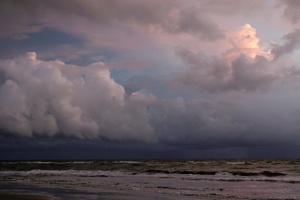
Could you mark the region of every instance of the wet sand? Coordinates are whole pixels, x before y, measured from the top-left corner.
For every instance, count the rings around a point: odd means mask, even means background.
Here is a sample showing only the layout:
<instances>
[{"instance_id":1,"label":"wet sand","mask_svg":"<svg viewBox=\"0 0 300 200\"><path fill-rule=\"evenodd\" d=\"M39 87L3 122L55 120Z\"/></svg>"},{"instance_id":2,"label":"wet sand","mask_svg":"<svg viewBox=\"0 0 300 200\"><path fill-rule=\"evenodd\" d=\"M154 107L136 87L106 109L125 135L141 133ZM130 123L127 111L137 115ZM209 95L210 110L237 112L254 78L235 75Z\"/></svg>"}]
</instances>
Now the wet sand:
<instances>
[{"instance_id":1,"label":"wet sand","mask_svg":"<svg viewBox=\"0 0 300 200\"><path fill-rule=\"evenodd\" d=\"M154 200L167 200L166 198L154 196L150 195L150 196L141 195L133 193L118 193L120 192L112 193L106 193L106 192L90 195L92 194L71 194L59 195L53 194L53 197L49 194L43 194L16 192L12 191L0 191L0 199L7 200L61 200L65 199L80 200L94 200L98 199L113 200Z\"/></svg>"},{"instance_id":2,"label":"wet sand","mask_svg":"<svg viewBox=\"0 0 300 200\"><path fill-rule=\"evenodd\" d=\"M50 196L46 195L39 194L21 193L9 191L1 191L0 194L0 199L7 200L53 200L54 198Z\"/></svg>"},{"instance_id":3,"label":"wet sand","mask_svg":"<svg viewBox=\"0 0 300 200\"><path fill-rule=\"evenodd\" d=\"M70 186L71 187L61 187L57 185L50 185L52 186L42 184L38 186L35 184L0 184L0 200L62 200L95 200L99 199L112 200L167 200L171 199L158 194L152 193L148 193L133 191L122 191L100 188L86 188Z\"/></svg>"}]
</instances>

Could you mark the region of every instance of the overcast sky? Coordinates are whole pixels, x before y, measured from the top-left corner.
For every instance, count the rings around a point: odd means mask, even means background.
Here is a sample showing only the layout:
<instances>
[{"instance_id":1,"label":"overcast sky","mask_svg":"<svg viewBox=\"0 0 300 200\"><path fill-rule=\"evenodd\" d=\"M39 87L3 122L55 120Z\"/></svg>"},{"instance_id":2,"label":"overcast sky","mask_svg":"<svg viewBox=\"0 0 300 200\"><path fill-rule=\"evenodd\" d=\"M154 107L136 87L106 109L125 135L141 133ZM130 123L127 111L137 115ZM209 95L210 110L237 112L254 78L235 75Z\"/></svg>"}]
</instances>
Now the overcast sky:
<instances>
[{"instance_id":1,"label":"overcast sky","mask_svg":"<svg viewBox=\"0 0 300 200\"><path fill-rule=\"evenodd\" d=\"M300 1L296 0L155 0L14 0L1 0L0 7L0 159L63 159L70 158L87 159L91 158L116 159L151 158L201 158L246 157L300 157L300 46Z\"/></svg>"}]
</instances>

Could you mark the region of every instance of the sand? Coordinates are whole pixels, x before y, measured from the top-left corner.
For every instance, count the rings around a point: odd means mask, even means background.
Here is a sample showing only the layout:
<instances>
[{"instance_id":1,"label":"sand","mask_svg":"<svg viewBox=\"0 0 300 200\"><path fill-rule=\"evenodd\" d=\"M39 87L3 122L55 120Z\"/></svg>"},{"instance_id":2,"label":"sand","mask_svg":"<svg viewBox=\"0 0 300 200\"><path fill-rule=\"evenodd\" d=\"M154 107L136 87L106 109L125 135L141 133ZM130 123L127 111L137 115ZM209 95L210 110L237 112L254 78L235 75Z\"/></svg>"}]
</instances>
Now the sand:
<instances>
[{"instance_id":1,"label":"sand","mask_svg":"<svg viewBox=\"0 0 300 200\"><path fill-rule=\"evenodd\" d=\"M147 196L134 193L135 192L129 193L130 192L125 193L115 192L117 193L109 192L100 192L97 194L92 195L88 194L69 194L59 195L53 194L53 197L49 194L44 194L21 192L16 192L13 190L9 191L0 191L0 199L7 200L61 200L67 198L67 199L80 200L94 200L98 199L113 200L148 200L159 199L164 200L165 198L160 197L156 197L156 198L151 195Z\"/></svg>"},{"instance_id":2,"label":"sand","mask_svg":"<svg viewBox=\"0 0 300 200\"><path fill-rule=\"evenodd\" d=\"M1 191L0 194L0 199L7 200L53 200L54 198L48 195L36 194L26 193L22 193L7 191Z\"/></svg>"}]
</instances>

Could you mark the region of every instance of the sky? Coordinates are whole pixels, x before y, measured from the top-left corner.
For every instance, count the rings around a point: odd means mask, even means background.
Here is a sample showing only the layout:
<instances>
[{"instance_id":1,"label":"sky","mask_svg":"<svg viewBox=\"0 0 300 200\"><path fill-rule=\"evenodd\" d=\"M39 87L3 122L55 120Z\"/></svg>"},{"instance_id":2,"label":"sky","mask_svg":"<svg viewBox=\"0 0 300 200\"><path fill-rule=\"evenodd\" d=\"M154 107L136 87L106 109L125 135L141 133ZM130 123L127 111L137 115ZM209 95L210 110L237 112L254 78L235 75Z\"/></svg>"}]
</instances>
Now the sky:
<instances>
[{"instance_id":1,"label":"sky","mask_svg":"<svg viewBox=\"0 0 300 200\"><path fill-rule=\"evenodd\" d=\"M300 12L300 0L164 0L63 0L0 0L0 159L132 159L165 158L177 159L208 158L300 158L300 153Z\"/></svg>"}]
</instances>

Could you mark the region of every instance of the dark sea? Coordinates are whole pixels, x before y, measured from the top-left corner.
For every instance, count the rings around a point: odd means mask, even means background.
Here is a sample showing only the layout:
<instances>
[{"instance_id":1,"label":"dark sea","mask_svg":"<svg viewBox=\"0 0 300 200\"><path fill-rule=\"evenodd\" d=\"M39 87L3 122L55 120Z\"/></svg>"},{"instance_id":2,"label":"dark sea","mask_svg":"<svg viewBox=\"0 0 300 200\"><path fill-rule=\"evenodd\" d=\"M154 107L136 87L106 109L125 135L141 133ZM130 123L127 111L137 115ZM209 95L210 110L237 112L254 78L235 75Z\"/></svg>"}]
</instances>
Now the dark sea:
<instances>
[{"instance_id":1,"label":"dark sea","mask_svg":"<svg viewBox=\"0 0 300 200\"><path fill-rule=\"evenodd\" d=\"M246 160L148 160L116 161L112 160L106 161L93 160L77 161L73 160L63 161L0 161L0 191L46 194L55 199L178 199L244 199L269 200L273 199L288 200L300 199L300 159L272 160L263 160L250 159Z\"/></svg>"}]
</instances>

